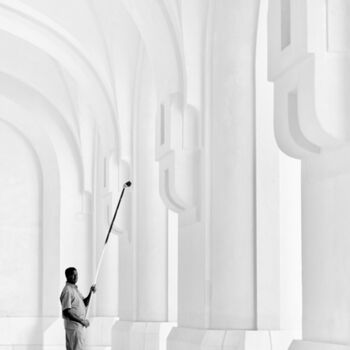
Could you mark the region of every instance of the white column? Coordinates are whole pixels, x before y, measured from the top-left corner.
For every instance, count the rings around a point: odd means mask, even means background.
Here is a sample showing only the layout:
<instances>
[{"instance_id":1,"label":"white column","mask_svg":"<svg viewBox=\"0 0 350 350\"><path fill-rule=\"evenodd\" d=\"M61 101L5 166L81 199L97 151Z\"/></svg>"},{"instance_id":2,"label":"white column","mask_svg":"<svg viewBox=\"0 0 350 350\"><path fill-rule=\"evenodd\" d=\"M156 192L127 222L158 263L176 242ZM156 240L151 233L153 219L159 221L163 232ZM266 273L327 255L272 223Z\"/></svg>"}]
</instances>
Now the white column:
<instances>
[{"instance_id":1,"label":"white column","mask_svg":"<svg viewBox=\"0 0 350 350\"><path fill-rule=\"evenodd\" d=\"M93 271L93 277L95 275L98 262L105 243L105 239L112 219L117 202L116 196L112 196L112 185L110 182L109 171L111 160L111 155L104 151L99 141L95 150L95 182L94 186L95 198L94 208L96 216L94 226L94 246L95 254L94 261L95 265ZM98 286L98 293L94 297L96 298L95 302L96 306L95 311L97 317L116 317L117 311L118 275L118 237L115 235L111 235L103 259L97 282ZM117 177L113 180L117 183ZM118 226L118 218L115 225Z\"/></svg>"},{"instance_id":2,"label":"white column","mask_svg":"<svg viewBox=\"0 0 350 350\"><path fill-rule=\"evenodd\" d=\"M270 321L274 315L259 315L269 303L264 301L264 308L258 305L257 293L260 301L265 297L258 291L257 272L256 184L255 127L255 54L259 1L234 2L190 1L182 6L185 57L188 81L186 94L173 94L163 101L159 109L157 147L157 157L160 164L161 187L163 199L169 208L179 213L179 274L178 327L173 329L168 339L168 348L172 350L185 349L204 349L209 346L213 349L232 348L239 343L244 349L269 348L271 340L277 345L266 324L278 326L279 319ZM258 328L258 316L266 322ZM277 287L280 279L276 275ZM276 336L284 339L281 333ZM274 242L270 249L276 248Z\"/></svg>"},{"instance_id":3,"label":"white column","mask_svg":"<svg viewBox=\"0 0 350 350\"><path fill-rule=\"evenodd\" d=\"M350 220L348 210L350 203L350 126L349 117L350 107L348 95L350 84L350 62L348 56L350 46L349 23L350 9L348 1L338 0L299 1L273 0L270 4L269 24L270 28L269 39L269 58L270 78L275 84L275 126L277 139L282 150L288 154L302 160L302 232L303 340L293 342L291 349L350 349L350 316L349 253L350 243L348 231Z\"/></svg>"},{"instance_id":4,"label":"white column","mask_svg":"<svg viewBox=\"0 0 350 350\"><path fill-rule=\"evenodd\" d=\"M129 179L133 182L132 187L127 192L122 205L121 213L124 217L122 224L123 233L120 238L119 249L119 320L115 325L112 332L112 349L161 349L165 347L165 338L171 327L168 323L168 212L159 194L158 165L155 159L155 127L156 97L149 65L142 45L140 50L131 110L132 121L130 127L131 134L130 161L125 161L120 168L120 185Z\"/></svg>"}]
</instances>

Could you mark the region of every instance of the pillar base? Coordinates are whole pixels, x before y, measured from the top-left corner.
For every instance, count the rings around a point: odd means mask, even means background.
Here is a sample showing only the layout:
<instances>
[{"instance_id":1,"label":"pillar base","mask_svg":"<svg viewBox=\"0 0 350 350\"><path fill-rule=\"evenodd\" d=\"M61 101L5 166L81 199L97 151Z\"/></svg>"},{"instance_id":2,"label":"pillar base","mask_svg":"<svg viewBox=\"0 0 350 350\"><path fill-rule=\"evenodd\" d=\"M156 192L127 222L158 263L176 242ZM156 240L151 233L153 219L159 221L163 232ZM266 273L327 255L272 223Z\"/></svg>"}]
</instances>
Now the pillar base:
<instances>
[{"instance_id":1,"label":"pillar base","mask_svg":"<svg viewBox=\"0 0 350 350\"><path fill-rule=\"evenodd\" d=\"M167 338L171 330L176 324L164 322L140 322L118 321L114 324L112 331L112 350L142 350L146 349L159 350L165 350Z\"/></svg>"},{"instance_id":2,"label":"pillar base","mask_svg":"<svg viewBox=\"0 0 350 350\"><path fill-rule=\"evenodd\" d=\"M289 349L290 350L350 350L350 346L336 344L326 343L308 341L300 340L294 340Z\"/></svg>"},{"instance_id":3,"label":"pillar base","mask_svg":"<svg viewBox=\"0 0 350 350\"><path fill-rule=\"evenodd\" d=\"M269 330L265 331L229 330L216 330L196 329L176 327L172 329L167 342L168 345L167 350L248 350L287 350L293 339L300 338L300 332L294 331L281 331Z\"/></svg>"}]
</instances>

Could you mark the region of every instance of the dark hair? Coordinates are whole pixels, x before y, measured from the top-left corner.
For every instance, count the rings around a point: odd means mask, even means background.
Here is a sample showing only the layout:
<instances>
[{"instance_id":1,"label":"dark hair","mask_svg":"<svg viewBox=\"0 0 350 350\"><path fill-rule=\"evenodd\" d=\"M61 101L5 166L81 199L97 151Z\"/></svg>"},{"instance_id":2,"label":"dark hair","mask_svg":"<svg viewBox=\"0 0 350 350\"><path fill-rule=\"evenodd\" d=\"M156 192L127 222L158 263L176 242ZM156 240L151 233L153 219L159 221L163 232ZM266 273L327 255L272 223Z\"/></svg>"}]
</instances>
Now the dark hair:
<instances>
[{"instance_id":1,"label":"dark hair","mask_svg":"<svg viewBox=\"0 0 350 350\"><path fill-rule=\"evenodd\" d=\"M69 267L65 270L65 274L66 278L67 278L73 274L73 272L77 270L75 267Z\"/></svg>"}]
</instances>

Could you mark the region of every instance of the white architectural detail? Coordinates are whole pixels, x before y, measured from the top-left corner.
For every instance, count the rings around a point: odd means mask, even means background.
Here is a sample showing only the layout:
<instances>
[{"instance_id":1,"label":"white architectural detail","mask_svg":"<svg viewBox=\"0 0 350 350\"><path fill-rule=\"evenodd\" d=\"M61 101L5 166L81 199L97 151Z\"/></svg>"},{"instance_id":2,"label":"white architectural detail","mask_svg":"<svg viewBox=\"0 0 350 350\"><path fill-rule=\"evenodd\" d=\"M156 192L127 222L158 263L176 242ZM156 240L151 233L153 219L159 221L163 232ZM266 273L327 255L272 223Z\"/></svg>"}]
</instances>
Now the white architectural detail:
<instances>
[{"instance_id":1,"label":"white architectural detail","mask_svg":"<svg viewBox=\"0 0 350 350\"><path fill-rule=\"evenodd\" d=\"M64 334L59 299L67 266L79 268L79 288L84 294L88 291L123 184L130 179L132 187L125 193L101 268L90 312L91 326L87 329L88 350L197 350L204 349L277 350L350 349L350 337L348 272L350 185L349 67L349 30L350 6L347 0L39 0L0 0L0 279L0 350L64 350ZM301 263L303 276L303 298L301 306ZM301 317L303 317L303 336L300 340Z\"/></svg>"},{"instance_id":2,"label":"white architectural detail","mask_svg":"<svg viewBox=\"0 0 350 350\"><path fill-rule=\"evenodd\" d=\"M41 171L37 178L42 188L42 201L39 214L41 221L42 239L38 248L35 252L42 263L42 283L38 284L40 302L38 314L28 315L23 310L13 314L0 315L1 330L0 335L0 346L5 347L16 345L21 346L64 346L63 330L58 297L64 282L64 269L71 264L77 266L81 274L80 288L85 292L89 283L90 272L93 268L90 258L93 252L91 223L96 214L92 209L91 193L96 196L92 185L96 177L92 170L94 161L90 146L94 141L95 134L101 132L106 136L101 140L102 147L110 152L113 142L104 131L110 129L114 139L114 115L107 111L103 95L96 87L93 76L85 66L85 72L79 76L71 67L77 64L72 59L70 67L67 59L67 71L45 54L49 52L55 58L55 53L49 49L38 50L38 46L44 49L48 44L47 39L40 41L45 35L36 36L29 28L38 24L31 23L30 19L8 23L8 12L1 6L2 25L1 36L2 52L0 65L1 75L1 83L0 118L16 128L26 141L29 149L33 149L37 155ZM88 339L89 346L110 345L109 336L114 317L111 322L108 317L91 320L96 325ZM104 123L96 112L102 115L111 115L110 122ZM55 48L64 55L65 49L60 44ZM32 287L25 282L25 288L20 287L23 293ZM11 142L7 145L9 157L12 153ZM89 87L86 83L86 76L90 76ZM88 106L86 96L88 96L92 109ZM29 35L33 40L24 41ZM3 230L1 237L7 233ZM16 36L7 34L9 31ZM15 5L12 1L10 8Z\"/></svg>"},{"instance_id":3,"label":"white architectural detail","mask_svg":"<svg viewBox=\"0 0 350 350\"><path fill-rule=\"evenodd\" d=\"M199 194L200 188L200 167L201 165L199 147L199 116L197 111L192 107L188 105L184 106L182 97L178 95L172 95L166 101L160 105L157 120L157 159L159 163L160 183L160 190L162 198L169 208L180 214L180 225L190 224L199 221L200 217L200 198Z\"/></svg>"},{"instance_id":4,"label":"white architectural detail","mask_svg":"<svg viewBox=\"0 0 350 350\"><path fill-rule=\"evenodd\" d=\"M254 65L257 18L259 3L252 1L241 5L191 1L182 4L182 15L184 35L184 59L187 79L185 93L172 94L162 100L158 113L157 157L160 164L162 198L169 208L179 213L179 264L178 327L174 328L168 338L168 349L196 349L234 347L235 342L245 349L254 349L257 343L262 348L279 347L269 341L269 333L261 330L271 327L287 343L293 334L280 332L278 311L261 287L257 274L263 272L259 278L271 276L261 266L257 271L256 193L256 182L254 87ZM276 247L275 243L261 236L259 242L259 262L269 263L267 259L261 259L263 250ZM187 135L191 135L192 147L186 153L183 146ZM187 213L194 204L199 214L194 221ZM196 119L189 118L185 108L192 104ZM279 277L275 277L273 286L279 289ZM191 199L191 192L185 186L195 191ZM184 159L191 159L188 167ZM192 122L195 128L188 127Z\"/></svg>"},{"instance_id":5,"label":"white architectural detail","mask_svg":"<svg viewBox=\"0 0 350 350\"><path fill-rule=\"evenodd\" d=\"M44 266L42 270L43 283L42 288L47 285L45 289L46 293L42 292L42 305L40 305L40 313L50 316L56 314L57 310L57 305L53 299L60 282L60 277L52 278L52 271L59 271L60 255L60 250L58 249L60 222L60 205L61 201L60 186L60 179L56 155L50 142L47 136L39 134L36 126L18 118L18 115L26 115L25 110L6 100L2 96L1 103L3 110L1 120L11 125L28 140L37 156L40 167L40 171L39 178L42 182L42 199L39 193L39 201L38 205L39 215L42 219L40 225L43 231L42 235L43 249L40 253L41 259L47 261L47 265Z\"/></svg>"},{"instance_id":6,"label":"white architectural detail","mask_svg":"<svg viewBox=\"0 0 350 350\"><path fill-rule=\"evenodd\" d=\"M163 1L157 0L138 0L134 1L128 0L122 0L132 19L136 25L146 49L150 59L150 63L153 69L155 82L155 86L159 99L163 100L170 94L184 89L186 84L184 74L183 59L183 55L181 47L181 32L175 22L178 16L174 16L169 8L170 6Z\"/></svg>"},{"instance_id":7,"label":"white architectural detail","mask_svg":"<svg viewBox=\"0 0 350 350\"><path fill-rule=\"evenodd\" d=\"M94 112L101 115L96 121L104 132L105 137L111 145L114 141L117 148L118 148L117 140L118 128L116 116L117 112L115 100L111 93L109 84L94 64L89 59L90 56L78 42L56 23L48 18L22 3L18 1L11 1L3 0L0 4L0 16L3 16L0 26L2 31L9 33L30 43L60 62L65 69L80 83L80 93L89 101L94 101L95 95L99 96L100 103L99 104L100 110ZM103 107L104 113L100 113ZM104 118L105 122L101 122Z\"/></svg>"},{"instance_id":8,"label":"white architectural detail","mask_svg":"<svg viewBox=\"0 0 350 350\"><path fill-rule=\"evenodd\" d=\"M275 130L279 145L284 152L302 160L302 240L303 302L303 340L294 342L290 349L348 349L350 344L349 329L349 294L347 270L349 244L347 236L349 224L347 209L349 202L349 124L348 117L350 109L347 96L349 81L348 73L349 61L348 33L346 28L348 23L349 5L347 1L288 1L272 0L270 4L269 25L269 77L275 84Z\"/></svg>"},{"instance_id":9,"label":"white architectural detail","mask_svg":"<svg viewBox=\"0 0 350 350\"><path fill-rule=\"evenodd\" d=\"M131 190L124 200L122 214L124 218L122 228L129 233L120 237L119 250L119 320L112 329L112 345L114 349L140 349L149 348L160 349L165 347L165 338L164 333L169 333L171 326L168 322L168 237L167 210L160 197L159 192L158 168L155 159L155 124L156 100L154 85L148 60L143 46L139 46L137 50L138 58L131 89L130 99L132 106L130 112L131 124L124 123L126 136L131 144L129 155L125 150L124 156L131 162L124 161L121 168L122 173L119 179L125 181L129 178L133 183Z\"/></svg>"}]
</instances>

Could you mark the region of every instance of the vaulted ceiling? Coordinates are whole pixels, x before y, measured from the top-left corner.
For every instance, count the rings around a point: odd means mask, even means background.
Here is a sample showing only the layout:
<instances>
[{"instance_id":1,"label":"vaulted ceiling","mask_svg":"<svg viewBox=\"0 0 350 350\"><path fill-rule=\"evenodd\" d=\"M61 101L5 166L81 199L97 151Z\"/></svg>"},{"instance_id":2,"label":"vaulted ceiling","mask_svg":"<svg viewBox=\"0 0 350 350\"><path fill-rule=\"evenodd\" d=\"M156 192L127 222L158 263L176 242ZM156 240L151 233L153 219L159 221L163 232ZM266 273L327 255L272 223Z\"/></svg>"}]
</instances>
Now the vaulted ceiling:
<instances>
[{"instance_id":1,"label":"vaulted ceiling","mask_svg":"<svg viewBox=\"0 0 350 350\"><path fill-rule=\"evenodd\" d=\"M179 1L121 0L0 0L0 119L11 124L26 135L29 131L25 124L35 125L37 130L50 139L54 149L58 149L64 143L80 169L82 186L89 187L86 177L88 162L84 156L84 147L93 139L86 136L93 130L98 133L103 149L116 155L118 160L122 157L124 141L120 134L128 118L140 57L145 57L152 69L158 96L177 90L183 84L182 67L180 16ZM37 138L32 139L27 135L30 142L35 143Z\"/></svg>"}]
</instances>

